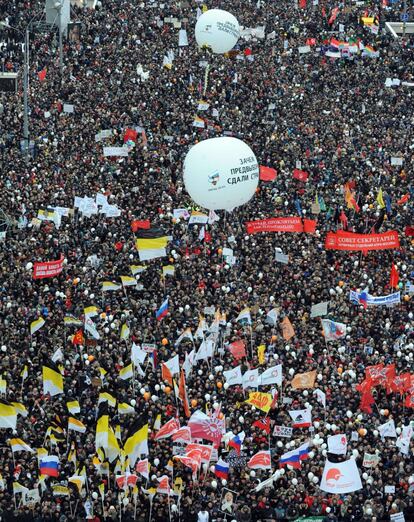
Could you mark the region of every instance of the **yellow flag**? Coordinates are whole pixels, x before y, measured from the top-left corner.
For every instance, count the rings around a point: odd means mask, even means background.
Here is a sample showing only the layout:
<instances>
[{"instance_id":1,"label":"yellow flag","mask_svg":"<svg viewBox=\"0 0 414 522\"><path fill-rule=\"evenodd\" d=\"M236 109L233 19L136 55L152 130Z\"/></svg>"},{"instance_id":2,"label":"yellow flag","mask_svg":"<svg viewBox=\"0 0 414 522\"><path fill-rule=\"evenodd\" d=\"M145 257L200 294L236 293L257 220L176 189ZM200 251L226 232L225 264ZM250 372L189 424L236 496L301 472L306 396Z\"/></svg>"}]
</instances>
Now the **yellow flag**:
<instances>
[{"instance_id":1,"label":"yellow flag","mask_svg":"<svg viewBox=\"0 0 414 522\"><path fill-rule=\"evenodd\" d=\"M264 364L265 362L265 355L266 346L264 345L259 345L257 348L259 364Z\"/></svg>"},{"instance_id":2,"label":"yellow flag","mask_svg":"<svg viewBox=\"0 0 414 522\"><path fill-rule=\"evenodd\" d=\"M253 392L249 392L249 398L245 402L252 405L268 414L273 400L271 393Z\"/></svg>"},{"instance_id":3,"label":"yellow flag","mask_svg":"<svg viewBox=\"0 0 414 522\"><path fill-rule=\"evenodd\" d=\"M381 209L386 207L384 206L386 206L384 202L383 195L382 187L381 187L378 192L376 200Z\"/></svg>"}]
</instances>

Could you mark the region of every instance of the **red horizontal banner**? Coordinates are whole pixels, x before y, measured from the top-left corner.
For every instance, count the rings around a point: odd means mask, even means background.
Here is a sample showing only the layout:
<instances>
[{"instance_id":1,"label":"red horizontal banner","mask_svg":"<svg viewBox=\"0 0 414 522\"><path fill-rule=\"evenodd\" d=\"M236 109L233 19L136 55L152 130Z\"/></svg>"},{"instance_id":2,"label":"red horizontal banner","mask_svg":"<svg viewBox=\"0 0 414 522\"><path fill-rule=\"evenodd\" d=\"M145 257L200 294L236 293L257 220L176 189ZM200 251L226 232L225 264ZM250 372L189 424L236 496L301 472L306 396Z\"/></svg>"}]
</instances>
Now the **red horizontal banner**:
<instances>
[{"instance_id":1,"label":"red horizontal banner","mask_svg":"<svg viewBox=\"0 0 414 522\"><path fill-rule=\"evenodd\" d=\"M282 218L270 218L256 221L246 222L246 229L248 234L252 234L260 232L286 232L290 233L295 232L306 232L311 233L315 232L316 226L316 221L307 219L303 220L299 217L284 217Z\"/></svg>"},{"instance_id":2,"label":"red horizontal banner","mask_svg":"<svg viewBox=\"0 0 414 522\"><path fill-rule=\"evenodd\" d=\"M376 250L395 249L400 247L399 237L397 231L393 231L377 234L360 234L341 231L335 232L329 232L326 237L325 242L325 249L341 250L356 251L361 250L365 251L372 250Z\"/></svg>"},{"instance_id":3,"label":"red horizontal banner","mask_svg":"<svg viewBox=\"0 0 414 522\"><path fill-rule=\"evenodd\" d=\"M55 261L45 262L38 262L34 263L33 275L33 279L40 279L52 277L56 276L62 272L63 268L64 257L62 256L59 260Z\"/></svg>"}]
</instances>

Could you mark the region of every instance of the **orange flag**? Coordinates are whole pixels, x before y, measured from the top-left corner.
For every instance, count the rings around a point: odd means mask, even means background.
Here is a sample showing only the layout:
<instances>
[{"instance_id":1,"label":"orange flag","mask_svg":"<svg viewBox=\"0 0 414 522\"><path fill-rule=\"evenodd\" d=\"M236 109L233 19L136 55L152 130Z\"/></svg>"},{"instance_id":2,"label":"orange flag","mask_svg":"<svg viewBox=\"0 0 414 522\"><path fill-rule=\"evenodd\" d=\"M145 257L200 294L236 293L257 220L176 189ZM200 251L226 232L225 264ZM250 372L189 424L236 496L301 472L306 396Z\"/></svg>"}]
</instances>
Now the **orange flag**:
<instances>
[{"instance_id":1,"label":"orange flag","mask_svg":"<svg viewBox=\"0 0 414 522\"><path fill-rule=\"evenodd\" d=\"M171 371L165 363L162 363L162 379L163 381L167 381L172 387L173 384L173 380Z\"/></svg>"},{"instance_id":2,"label":"orange flag","mask_svg":"<svg viewBox=\"0 0 414 522\"><path fill-rule=\"evenodd\" d=\"M291 339L291 338L295 336L295 332L291 323L288 317L286 316L281 323L282 333L283 338L287 341Z\"/></svg>"},{"instance_id":3,"label":"orange flag","mask_svg":"<svg viewBox=\"0 0 414 522\"><path fill-rule=\"evenodd\" d=\"M183 408L186 416L188 419L191 415L188 401L186 387L184 370L182 368L181 371L179 383L179 397L183 404Z\"/></svg>"},{"instance_id":4,"label":"orange flag","mask_svg":"<svg viewBox=\"0 0 414 522\"><path fill-rule=\"evenodd\" d=\"M313 388L314 386L317 373L315 369L314 371L306 372L307 373L296 374L291 382L291 385L293 389L298 389Z\"/></svg>"}]
</instances>

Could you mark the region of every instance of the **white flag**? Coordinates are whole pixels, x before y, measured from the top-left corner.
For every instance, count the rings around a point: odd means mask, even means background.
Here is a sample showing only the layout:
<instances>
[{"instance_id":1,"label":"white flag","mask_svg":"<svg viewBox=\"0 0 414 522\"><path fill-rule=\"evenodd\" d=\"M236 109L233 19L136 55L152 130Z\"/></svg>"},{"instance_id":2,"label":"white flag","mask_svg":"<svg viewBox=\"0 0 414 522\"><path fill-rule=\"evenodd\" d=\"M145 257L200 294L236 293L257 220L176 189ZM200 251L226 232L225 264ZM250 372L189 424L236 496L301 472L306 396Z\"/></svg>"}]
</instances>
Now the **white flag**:
<instances>
[{"instance_id":1,"label":"white flag","mask_svg":"<svg viewBox=\"0 0 414 522\"><path fill-rule=\"evenodd\" d=\"M326 492L340 495L343 494L348 493L362 489L362 485L358 469L354 459L351 459L344 462L338 463L332 463L327 460L324 469L320 485L320 489Z\"/></svg>"},{"instance_id":2,"label":"white flag","mask_svg":"<svg viewBox=\"0 0 414 522\"><path fill-rule=\"evenodd\" d=\"M195 350L193 349L188 355L186 352L185 356L185 360L183 366L183 368L185 372L187 377L189 376L192 370L193 364L194 364Z\"/></svg>"},{"instance_id":3,"label":"white flag","mask_svg":"<svg viewBox=\"0 0 414 522\"><path fill-rule=\"evenodd\" d=\"M62 359L64 355L61 349L62 348L58 348L54 353L52 356L52 361L54 362L58 361Z\"/></svg>"},{"instance_id":4,"label":"white flag","mask_svg":"<svg viewBox=\"0 0 414 522\"><path fill-rule=\"evenodd\" d=\"M134 343L132 344L131 353L131 360L136 366L144 363L147 353L148 352L143 351L140 347Z\"/></svg>"},{"instance_id":5,"label":"white flag","mask_svg":"<svg viewBox=\"0 0 414 522\"><path fill-rule=\"evenodd\" d=\"M313 393L315 395L316 395L318 402L323 405L324 408L326 408L326 395L323 391L319 389L315 389Z\"/></svg>"},{"instance_id":6,"label":"white flag","mask_svg":"<svg viewBox=\"0 0 414 522\"><path fill-rule=\"evenodd\" d=\"M208 339L204 341L203 341L200 346L195 357L194 361L203 360L213 356L214 348L214 341Z\"/></svg>"},{"instance_id":7,"label":"white flag","mask_svg":"<svg viewBox=\"0 0 414 522\"><path fill-rule=\"evenodd\" d=\"M339 455L346 455L347 449L347 439L345 434L336 434L338 435L329 436L327 440L328 446L328 452L331 453Z\"/></svg>"},{"instance_id":8,"label":"white flag","mask_svg":"<svg viewBox=\"0 0 414 522\"><path fill-rule=\"evenodd\" d=\"M223 374L226 380L226 382L229 386L238 384L242 384L243 380L242 379L241 367L240 365L228 371L223 371Z\"/></svg>"},{"instance_id":9,"label":"white flag","mask_svg":"<svg viewBox=\"0 0 414 522\"><path fill-rule=\"evenodd\" d=\"M172 375L181 373L180 372L179 363L179 357L177 354L176 356L168 360L167 362L163 363L170 371Z\"/></svg>"},{"instance_id":10,"label":"white flag","mask_svg":"<svg viewBox=\"0 0 414 522\"><path fill-rule=\"evenodd\" d=\"M250 388L258 388L259 382L259 370L257 369L253 369L255 370L250 370L246 371L243 375L242 380L243 389Z\"/></svg>"},{"instance_id":11,"label":"white flag","mask_svg":"<svg viewBox=\"0 0 414 522\"><path fill-rule=\"evenodd\" d=\"M392 418L391 420L384 424L378 427L378 428L381 438L390 437L397 437L394 421Z\"/></svg>"},{"instance_id":12,"label":"white flag","mask_svg":"<svg viewBox=\"0 0 414 522\"><path fill-rule=\"evenodd\" d=\"M86 317L85 319L85 323L84 325L85 331L89 332L93 337L93 338L98 340L100 339L100 335L97 330L95 324L91 319L90 317Z\"/></svg>"},{"instance_id":13,"label":"white flag","mask_svg":"<svg viewBox=\"0 0 414 522\"><path fill-rule=\"evenodd\" d=\"M266 318L266 323L270 324L274 326L277 324L278 318L278 312L276 308L274 308L268 312Z\"/></svg>"},{"instance_id":14,"label":"white flag","mask_svg":"<svg viewBox=\"0 0 414 522\"><path fill-rule=\"evenodd\" d=\"M261 374L260 379L260 385L263 386L273 384L280 386L282 385L282 364L275 366L271 367Z\"/></svg>"}]
</instances>

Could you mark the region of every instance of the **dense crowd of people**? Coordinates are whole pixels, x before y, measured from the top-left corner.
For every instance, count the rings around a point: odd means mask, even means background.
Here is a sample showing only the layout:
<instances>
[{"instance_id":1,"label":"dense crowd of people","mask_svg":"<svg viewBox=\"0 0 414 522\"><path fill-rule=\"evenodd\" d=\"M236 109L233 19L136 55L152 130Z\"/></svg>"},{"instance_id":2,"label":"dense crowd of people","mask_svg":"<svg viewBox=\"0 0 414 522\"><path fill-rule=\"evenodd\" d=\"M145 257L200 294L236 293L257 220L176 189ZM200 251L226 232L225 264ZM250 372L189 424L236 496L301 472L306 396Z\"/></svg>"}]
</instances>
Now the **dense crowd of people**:
<instances>
[{"instance_id":1,"label":"dense crowd of people","mask_svg":"<svg viewBox=\"0 0 414 522\"><path fill-rule=\"evenodd\" d=\"M398 436L413 424L413 351L414 217L412 86L414 82L413 38L394 38L384 27L384 21L398 19L404 7L398 3L307 3L232 0L205 6L201 3L101 0L94 9L72 6L71 19L81 22L80 40L64 39L62 74L59 67L58 36L36 24L45 2L0 0L0 19L10 26L0 28L0 62L2 71L22 71L22 31L30 24L29 129L33 145L29 159L22 153L23 125L22 84L16 93L0 93L0 207L6 216L0 248L1 400L23 404L28 412L18 417L16 429L0 428L0 520L48 520L230 521L253 522L319 517L311 520L388 521L397 513L414 520L414 442L397 446ZM274 181L261 181L251 202L230 212L217 211L219 220L202 227L174 217L174 209L196 209L183 185L183 161L190 147L200 140L224 135L239 137L252 148L260 164L277 170ZM195 335L202 315L210 328L217 311L222 314L213 357L196 361L185 379L191 415L198 411L225 418L225 433L246 434L239 455L224 436L215 456L231 464L227 479L216 477L213 460L200 466L197 473L175 458L178 445L169 438L153 440L158 428L176 416L183 427L189 422L174 386L162 378L162 364L178 354L181 367L189 353L203 342ZM102 392L135 409L125 416L109 404L110 422L121 448L137 417L148 419L149 478L128 467L122 450L103 473L108 457L94 446ZM234 13L243 29L265 29L244 33L230 55L214 55L196 45L193 28L201 11L215 7ZM259 391L273 395L272 408L266 413L248 403L248 390L227 384L222 373L241 364L243 372L283 364L283 386L262 386ZM325 250L325 233L342 229L362 234L398 230L401 248L366 252ZM363 488L340 496L319 488L326 459L332 462L355 459ZM140 262L132 222L146 221L170 237L166 257ZM246 233L245 222L273 217L296 216L318 220L315 233ZM404 389L371 381L372 404L361 402L368 366L394 367L395 375L411 374ZM59 457L59 477L40 476L38 453L11 450L14 437ZM311 317L311 306L329 301L328 318L346 325L346 336L329 343L321 333L321 317ZM299 468L287 466L272 484L260 485L278 469L281 455L309 440L311 453ZM99 193L122 212L119 217L79 212L74 198L95 197ZM119 379L119 372L131 362L131 344L156 346L156 356L149 357L131 379ZM312 409L312 428L294 428L290 439L274 435L274 426L292 426L288 410ZM364 306L349 300L351 289L381 297L400 290L402 300L394 306ZM64 394L44 395L42 367L53 360L63 374ZM56 260L64 256L63 272L53 278L33 279L33 263ZM121 147L127 128L139 132L128 157L103 157L103 146ZM103 293L101 283L131 276L131 265L145 265L135 276L137 285ZM100 339L81 326L65 323L64 316L72 316L84 324L84 308L97 307L97 316L91 317ZM251 470L246 464L253 454L271 449L271 470ZM327 436L345 434L348 442L345 456L327 453ZM290 384L294 375L317 370L314 389L296 389ZM358 43L358 52L331 57L332 39ZM180 478L179 494L151 493L165 474L172 488ZM57 208L70 209L59 219L39 219L39 211ZM232 354L230 344L243 340L247 355L238 361ZM136 488L119 486L116 476L137 474ZM39 492L39 498L27 502L15 484ZM87 426L84 433L67 429L71 415ZM168 296L168 315L158 322L154 313ZM394 420L395 436L382 436L379 427ZM376 467L363 467L365 453L380 457ZM245 307L250 308L251 326L236 320ZM275 247L288 255L288 264L275 262ZM295 334L287 337L280 325L288 317ZM309 174L306 182L292 178L294 168ZM188 45L179 47L179 29L187 30ZM80 412L72 415L65 403L78 400ZM29 325L41 317L46 323L32 334ZM235 260L227 264L222 249L232 248ZM75 475L85 478L80 489L67 480ZM399 276L394 289L389 281L392 265ZM226 512L222 500L230 490L233 501ZM174 265L174 275L162 277L164 265ZM278 310L275 325L266 320L269 310ZM362 16L374 18L377 29L360 21ZM326 394L326 406L317 400L316 388ZM175 342L189 328L194 338ZM210 105L206 112L198 109L200 98ZM128 324L129 336L119 338L123 324ZM204 128L194 127L195 117L204 118ZM56 486L69 487L69 494L59 495ZM265 419L270 420L270 434L259 423ZM109 137L95 138L103 130L112 130ZM264 355L259 358L257 347L265 344ZM388 78L400 80L389 87Z\"/></svg>"}]
</instances>

